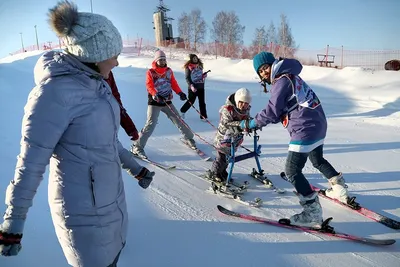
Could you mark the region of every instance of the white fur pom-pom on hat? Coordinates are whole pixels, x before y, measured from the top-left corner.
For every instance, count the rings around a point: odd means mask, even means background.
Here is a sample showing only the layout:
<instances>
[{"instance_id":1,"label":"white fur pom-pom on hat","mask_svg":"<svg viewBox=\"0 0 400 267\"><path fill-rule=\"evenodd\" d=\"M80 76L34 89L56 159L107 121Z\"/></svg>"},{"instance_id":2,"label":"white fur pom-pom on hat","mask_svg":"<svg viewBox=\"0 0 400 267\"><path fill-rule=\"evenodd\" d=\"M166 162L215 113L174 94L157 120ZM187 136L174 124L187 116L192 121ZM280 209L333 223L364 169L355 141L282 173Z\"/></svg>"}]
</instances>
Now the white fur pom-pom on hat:
<instances>
[{"instance_id":1,"label":"white fur pom-pom on hat","mask_svg":"<svg viewBox=\"0 0 400 267\"><path fill-rule=\"evenodd\" d=\"M123 47L122 38L119 32L112 22L102 15L83 12L78 12L77 5L66 0L58 2L56 6L50 9L48 15L48 20L50 25L53 30L63 41L67 47L67 51L78 58L81 62L96 63L109 59L121 53Z\"/></svg>"}]
</instances>

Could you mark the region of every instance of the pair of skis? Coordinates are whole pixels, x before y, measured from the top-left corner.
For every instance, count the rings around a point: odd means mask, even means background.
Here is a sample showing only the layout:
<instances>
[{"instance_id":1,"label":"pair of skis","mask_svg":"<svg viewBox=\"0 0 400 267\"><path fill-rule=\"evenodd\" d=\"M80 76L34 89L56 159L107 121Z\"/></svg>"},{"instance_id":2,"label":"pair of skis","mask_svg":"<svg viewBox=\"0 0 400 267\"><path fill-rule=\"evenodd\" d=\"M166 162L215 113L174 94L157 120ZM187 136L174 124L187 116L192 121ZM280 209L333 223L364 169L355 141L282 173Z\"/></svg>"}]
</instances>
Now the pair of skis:
<instances>
[{"instance_id":1,"label":"pair of skis","mask_svg":"<svg viewBox=\"0 0 400 267\"><path fill-rule=\"evenodd\" d=\"M365 237L361 237L344 233L338 232L334 228L328 224L333 218L328 218L322 223L321 228L315 228L302 226L292 225L290 224L290 220L286 219L274 220L266 218L260 217L255 216L229 210L219 205L217 207L220 212L226 215L248 220L267 224L282 227L306 232L314 234L321 234L329 236L363 243L373 245L392 245L397 241L393 239L374 239Z\"/></svg>"},{"instance_id":2,"label":"pair of skis","mask_svg":"<svg viewBox=\"0 0 400 267\"><path fill-rule=\"evenodd\" d=\"M306 232L316 234L321 234L333 237L354 241L372 245L392 245L397 241L393 239L375 239L366 237L362 237L344 233L338 232L331 226L329 224L332 219L332 217L325 220L322 224L320 228L307 227L305 226L292 225L289 219L274 220L266 218L254 216L229 210L219 205L217 207L220 212L226 215L237 217L242 219L254 221L272 225ZM319 196L331 200L364 216L393 229L400 229L400 222L366 208L355 202L355 197L350 198L347 203L343 203L335 199L333 199L325 195L325 190L312 186L313 190L318 192ZM283 171L280 175L283 180L289 181Z\"/></svg>"},{"instance_id":3,"label":"pair of skis","mask_svg":"<svg viewBox=\"0 0 400 267\"><path fill-rule=\"evenodd\" d=\"M211 193L219 195L227 198L232 199L237 202L244 205L254 207L261 207L263 203L262 199L258 197L254 198L254 200L246 200L241 197L247 190L249 184L246 180L244 183L240 183L233 179L227 184L220 182L215 181L208 178L204 175L196 175L211 184L207 191Z\"/></svg>"},{"instance_id":4,"label":"pair of skis","mask_svg":"<svg viewBox=\"0 0 400 267\"><path fill-rule=\"evenodd\" d=\"M162 169L168 171L176 169L176 165L167 165L160 163L156 161L154 161L148 158L144 158L136 155L132 153L132 155L133 155L137 158L152 165Z\"/></svg>"},{"instance_id":5,"label":"pair of skis","mask_svg":"<svg viewBox=\"0 0 400 267\"><path fill-rule=\"evenodd\" d=\"M400 228L400 222L388 217L371 210L368 209L359 204L360 203L355 202L355 197L349 198L348 202L346 203L341 202L335 199L329 197L325 195L325 190L322 189L312 185L311 186L314 191L317 191L320 197L330 200L340 205L360 214L368 218L384 225L390 228L399 230ZM280 177L285 180L288 181L288 177L287 179L285 172L281 172Z\"/></svg>"},{"instance_id":6,"label":"pair of skis","mask_svg":"<svg viewBox=\"0 0 400 267\"><path fill-rule=\"evenodd\" d=\"M257 208L262 206L263 202L261 198L257 197L253 200L245 200L241 197L246 191L247 188L236 187L235 185L229 184L227 185L219 183L212 181L210 187L208 191L221 196L233 199L235 201L241 204Z\"/></svg>"},{"instance_id":7,"label":"pair of skis","mask_svg":"<svg viewBox=\"0 0 400 267\"><path fill-rule=\"evenodd\" d=\"M176 165L169 165L163 164L159 162L153 160L147 157L145 158L139 156L132 153L135 157L150 164L162 169L168 171L175 169L176 169ZM199 157L206 161L209 161L213 159L205 153L201 150L197 148L195 148L195 149L191 147L182 140L180 139L184 145L188 147L192 150L196 152Z\"/></svg>"}]
</instances>

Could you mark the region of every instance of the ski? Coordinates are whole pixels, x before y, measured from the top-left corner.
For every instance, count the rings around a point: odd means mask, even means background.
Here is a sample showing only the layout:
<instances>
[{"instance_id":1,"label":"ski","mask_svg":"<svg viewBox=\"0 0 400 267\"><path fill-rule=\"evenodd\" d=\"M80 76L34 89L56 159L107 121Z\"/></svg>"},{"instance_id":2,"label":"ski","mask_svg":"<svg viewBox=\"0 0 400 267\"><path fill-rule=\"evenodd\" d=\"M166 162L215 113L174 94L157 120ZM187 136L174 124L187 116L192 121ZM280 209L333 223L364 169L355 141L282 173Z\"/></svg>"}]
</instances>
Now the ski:
<instances>
[{"instance_id":1,"label":"ski","mask_svg":"<svg viewBox=\"0 0 400 267\"><path fill-rule=\"evenodd\" d=\"M231 178L228 184L229 185L233 186L242 190L246 190L248 188L249 184L249 182L247 181L242 182L244 183L237 182L236 179ZM215 184L225 185L224 183L218 182L208 178L206 174L202 174L204 175L195 175L201 178L206 181L211 183L212 182L217 183Z\"/></svg>"},{"instance_id":2,"label":"ski","mask_svg":"<svg viewBox=\"0 0 400 267\"><path fill-rule=\"evenodd\" d=\"M286 219L280 219L279 221L261 217L254 216L250 215L229 210L219 205L217 207L220 212L226 215L257 222L268 224L285 228L298 230L310 233L321 235L327 235L333 237L359 242L372 245L392 245L397 241L393 239L374 239L365 237L361 237L344 233L337 232L329 223L332 219L331 217L325 220L320 228L316 228L300 226L290 224L290 220Z\"/></svg>"},{"instance_id":3,"label":"ski","mask_svg":"<svg viewBox=\"0 0 400 267\"><path fill-rule=\"evenodd\" d=\"M281 189L277 187L267 178L263 172L262 170L262 173L257 172L255 168L253 168L252 173L248 175L250 176L256 180L260 182L266 186L267 188L271 189L275 192L279 194L282 194L286 192L284 189Z\"/></svg>"},{"instance_id":4,"label":"ski","mask_svg":"<svg viewBox=\"0 0 400 267\"><path fill-rule=\"evenodd\" d=\"M197 148L195 150L198 155L205 161L211 161L213 160L212 157L209 156L201 150Z\"/></svg>"},{"instance_id":5,"label":"ski","mask_svg":"<svg viewBox=\"0 0 400 267\"><path fill-rule=\"evenodd\" d=\"M183 144L184 145L197 153L199 157L203 159L205 161L211 161L212 159L211 157L206 154L206 153L199 149L200 148L189 146L181 137L180 140Z\"/></svg>"},{"instance_id":6,"label":"ski","mask_svg":"<svg viewBox=\"0 0 400 267\"><path fill-rule=\"evenodd\" d=\"M258 197L251 201L245 200L242 197L243 191L237 188L232 188L224 186L222 186L214 182L212 182L210 187L207 191L211 193L219 195L233 200L239 203L244 205L254 207L258 207L256 208L261 207L263 202L261 198L258 198Z\"/></svg>"},{"instance_id":7,"label":"ski","mask_svg":"<svg viewBox=\"0 0 400 267\"><path fill-rule=\"evenodd\" d=\"M319 196L326 199L330 200L340 205L360 214L368 218L384 225L390 228L395 229L400 229L400 222L396 220L390 218L386 216L380 214L374 211L368 209L360 205L359 203L355 202L355 197L350 197L347 203L339 202L341 201L337 200L329 197L325 195L325 190L319 188L315 186L311 185L311 186L313 190L318 192ZM288 181L286 175L283 171L280 175L284 180Z\"/></svg>"},{"instance_id":8,"label":"ski","mask_svg":"<svg viewBox=\"0 0 400 267\"><path fill-rule=\"evenodd\" d=\"M165 165L158 162L152 160L148 158L143 158L136 155L132 153L132 155L136 158L153 165L160 168L164 170L172 170L176 168L176 166L174 165Z\"/></svg>"}]
</instances>

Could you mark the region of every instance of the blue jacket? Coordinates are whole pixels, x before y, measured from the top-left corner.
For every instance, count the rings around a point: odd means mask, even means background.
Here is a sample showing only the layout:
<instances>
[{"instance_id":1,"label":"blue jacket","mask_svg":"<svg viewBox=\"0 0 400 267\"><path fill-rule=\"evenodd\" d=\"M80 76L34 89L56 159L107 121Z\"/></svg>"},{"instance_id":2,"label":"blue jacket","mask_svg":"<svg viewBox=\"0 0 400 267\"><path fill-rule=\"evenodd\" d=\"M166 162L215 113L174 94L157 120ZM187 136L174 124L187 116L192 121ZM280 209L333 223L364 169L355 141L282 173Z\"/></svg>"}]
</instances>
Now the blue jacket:
<instances>
[{"instance_id":1,"label":"blue jacket","mask_svg":"<svg viewBox=\"0 0 400 267\"><path fill-rule=\"evenodd\" d=\"M327 121L321 103L317 96L313 91L299 76L302 66L298 60L294 59L283 59L276 60L272 66L272 72L271 79L272 83L271 94L269 101L266 107L258 113L255 117L258 126L265 126L271 123L275 124L281 122L286 126L291 138L289 146L289 151L302 152L309 152L319 145L323 144L327 129Z\"/></svg>"}]
</instances>

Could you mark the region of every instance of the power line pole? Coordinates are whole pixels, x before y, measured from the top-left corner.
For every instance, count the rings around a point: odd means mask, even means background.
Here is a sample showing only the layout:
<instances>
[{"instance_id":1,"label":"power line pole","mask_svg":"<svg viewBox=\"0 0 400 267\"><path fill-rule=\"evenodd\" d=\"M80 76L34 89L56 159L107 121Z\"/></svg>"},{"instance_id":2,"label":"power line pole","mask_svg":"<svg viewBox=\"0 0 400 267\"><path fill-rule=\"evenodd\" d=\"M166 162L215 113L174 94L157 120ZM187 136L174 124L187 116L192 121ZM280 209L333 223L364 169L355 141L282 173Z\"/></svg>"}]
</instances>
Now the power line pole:
<instances>
[{"instance_id":1,"label":"power line pole","mask_svg":"<svg viewBox=\"0 0 400 267\"><path fill-rule=\"evenodd\" d=\"M37 46L37 50L39 50L39 45L37 31L37 25L35 25L34 28L35 28L36 42Z\"/></svg>"},{"instance_id":2,"label":"power line pole","mask_svg":"<svg viewBox=\"0 0 400 267\"><path fill-rule=\"evenodd\" d=\"M22 52L25 52L23 41L22 31L21 33L20 31L21 42L22 48Z\"/></svg>"},{"instance_id":3,"label":"power line pole","mask_svg":"<svg viewBox=\"0 0 400 267\"><path fill-rule=\"evenodd\" d=\"M90 0L91 12L92 14L93 12L92 0Z\"/></svg>"}]
</instances>

